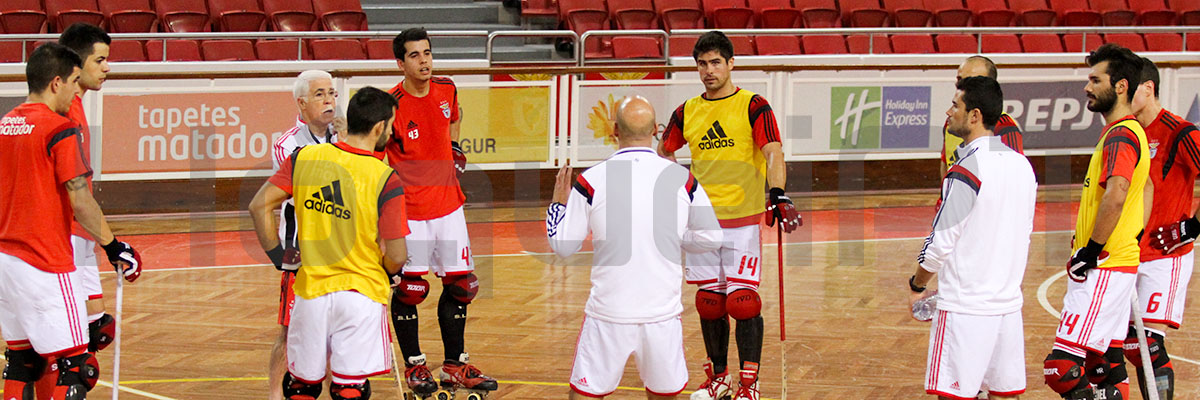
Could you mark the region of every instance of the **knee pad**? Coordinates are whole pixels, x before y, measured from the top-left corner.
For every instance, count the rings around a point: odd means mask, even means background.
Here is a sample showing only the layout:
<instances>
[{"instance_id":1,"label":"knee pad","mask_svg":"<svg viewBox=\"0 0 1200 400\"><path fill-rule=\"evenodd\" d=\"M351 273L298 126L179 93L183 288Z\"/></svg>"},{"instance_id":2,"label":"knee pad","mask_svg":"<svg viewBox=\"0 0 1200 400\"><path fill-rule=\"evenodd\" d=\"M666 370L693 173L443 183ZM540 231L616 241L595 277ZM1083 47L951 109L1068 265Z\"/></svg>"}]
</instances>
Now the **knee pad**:
<instances>
[{"instance_id":1,"label":"knee pad","mask_svg":"<svg viewBox=\"0 0 1200 400\"><path fill-rule=\"evenodd\" d=\"M1156 333L1146 331L1147 350L1150 355L1152 363L1152 368L1157 369L1162 368L1170 362L1169 357L1165 348L1165 337ZM1124 354L1131 364L1139 368L1143 366L1141 358L1140 347L1136 335L1136 328L1131 325L1123 346Z\"/></svg>"},{"instance_id":2,"label":"knee pad","mask_svg":"<svg viewBox=\"0 0 1200 400\"><path fill-rule=\"evenodd\" d=\"M321 382L309 383L302 381L294 377L290 372L284 374L283 383L283 390L285 399L290 400L314 400L318 398L322 390Z\"/></svg>"},{"instance_id":3,"label":"knee pad","mask_svg":"<svg viewBox=\"0 0 1200 400\"><path fill-rule=\"evenodd\" d=\"M68 386L68 392L67 399L72 399L71 393L78 393L78 399L84 399L83 395L95 386L99 377L99 368L98 361L89 353L83 353L78 355L60 358L56 362L58 369L58 377L56 386Z\"/></svg>"},{"instance_id":4,"label":"knee pad","mask_svg":"<svg viewBox=\"0 0 1200 400\"><path fill-rule=\"evenodd\" d=\"M6 349L5 353L5 357L8 361L3 371L3 379L25 382L35 382L41 378L46 368L46 359L31 348L27 349L19 350Z\"/></svg>"},{"instance_id":5,"label":"knee pad","mask_svg":"<svg viewBox=\"0 0 1200 400\"><path fill-rule=\"evenodd\" d=\"M472 273L464 275L442 277L444 291L456 300L465 304L470 304L477 294L479 289L479 283L476 275Z\"/></svg>"},{"instance_id":6,"label":"knee pad","mask_svg":"<svg viewBox=\"0 0 1200 400\"><path fill-rule=\"evenodd\" d=\"M695 306L701 319L704 320L716 320L726 318L726 294L715 292L701 289L697 291L695 301Z\"/></svg>"},{"instance_id":7,"label":"knee pad","mask_svg":"<svg viewBox=\"0 0 1200 400\"><path fill-rule=\"evenodd\" d=\"M358 384L345 385L334 383L330 385L330 394L333 400L369 400L371 393L369 380L362 383Z\"/></svg>"},{"instance_id":8,"label":"knee pad","mask_svg":"<svg viewBox=\"0 0 1200 400\"><path fill-rule=\"evenodd\" d=\"M1059 350L1053 350L1044 361L1044 376L1045 382L1052 390L1068 399L1090 398L1091 390L1084 378L1083 360ZM1080 397L1086 392L1089 397Z\"/></svg>"},{"instance_id":9,"label":"knee pad","mask_svg":"<svg viewBox=\"0 0 1200 400\"><path fill-rule=\"evenodd\" d=\"M399 302L406 305L416 306L425 300L429 293L429 283L423 278L419 276L412 277L408 276L402 276L400 284L393 290L393 302Z\"/></svg>"},{"instance_id":10,"label":"knee pad","mask_svg":"<svg viewBox=\"0 0 1200 400\"><path fill-rule=\"evenodd\" d=\"M761 311L761 300L757 291L746 289L739 289L727 295L725 308L730 316L737 320L744 320L753 318L759 316Z\"/></svg>"},{"instance_id":11,"label":"knee pad","mask_svg":"<svg viewBox=\"0 0 1200 400\"><path fill-rule=\"evenodd\" d=\"M106 348L113 342L115 335L115 319L110 315L105 313L98 320L88 323L89 335L89 339L88 352L93 353Z\"/></svg>"}]
</instances>

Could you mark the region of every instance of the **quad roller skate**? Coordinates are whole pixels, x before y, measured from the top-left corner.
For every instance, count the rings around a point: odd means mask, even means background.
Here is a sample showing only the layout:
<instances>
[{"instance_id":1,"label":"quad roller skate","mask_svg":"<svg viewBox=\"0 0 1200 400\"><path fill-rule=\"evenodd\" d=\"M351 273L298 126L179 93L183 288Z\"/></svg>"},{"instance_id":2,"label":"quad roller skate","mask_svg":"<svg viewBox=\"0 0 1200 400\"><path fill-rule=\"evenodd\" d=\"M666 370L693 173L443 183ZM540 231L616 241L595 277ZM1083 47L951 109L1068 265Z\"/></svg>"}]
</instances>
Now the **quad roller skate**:
<instances>
[{"instance_id":1,"label":"quad roller skate","mask_svg":"<svg viewBox=\"0 0 1200 400\"><path fill-rule=\"evenodd\" d=\"M426 359L424 354L417 356L409 357L405 363L406 368L404 374L407 388L403 395L403 400L424 400L428 399L445 400L451 400L450 394L438 390L437 382L434 380L431 372L426 365ZM438 394L444 394L444 397L439 397Z\"/></svg>"},{"instance_id":2,"label":"quad roller skate","mask_svg":"<svg viewBox=\"0 0 1200 400\"><path fill-rule=\"evenodd\" d=\"M476 367L468 363L469 359L467 353L462 353L458 362L447 361L441 368L440 377L442 390L437 393L447 393L451 396L446 399L465 400L482 400L487 398L489 393L497 389L498 385L497 381L485 375ZM438 400L443 398L437 397Z\"/></svg>"},{"instance_id":3,"label":"quad roller skate","mask_svg":"<svg viewBox=\"0 0 1200 400\"><path fill-rule=\"evenodd\" d=\"M732 396L732 380L727 371L720 374L714 374L713 367L711 361L706 361L703 366L707 378L690 397L691 400L729 400Z\"/></svg>"},{"instance_id":4,"label":"quad roller skate","mask_svg":"<svg viewBox=\"0 0 1200 400\"><path fill-rule=\"evenodd\" d=\"M743 368L740 372L739 387L734 400L760 400L760 393L758 389L758 363L746 362Z\"/></svg>"}]
</instances>

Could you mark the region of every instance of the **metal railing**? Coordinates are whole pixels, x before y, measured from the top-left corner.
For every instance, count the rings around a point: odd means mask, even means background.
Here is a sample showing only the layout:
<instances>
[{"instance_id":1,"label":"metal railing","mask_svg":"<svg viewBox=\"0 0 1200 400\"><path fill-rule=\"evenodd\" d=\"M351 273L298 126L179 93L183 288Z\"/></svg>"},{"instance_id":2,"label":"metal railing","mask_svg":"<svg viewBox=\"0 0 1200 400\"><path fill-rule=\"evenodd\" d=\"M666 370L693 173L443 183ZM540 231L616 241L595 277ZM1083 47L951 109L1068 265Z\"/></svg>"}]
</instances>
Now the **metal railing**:
<instances>
[{"instance_id":1,"label":"metal railing","mask_svg":"<svg viewBox=\"0 0 1200 400\"><path fill-rule=\"evenodd\" d=\"M494 47L495 39L502 37L522 37L527 38L536 37L569 38L572 40L572 44L578 47L580 43L580 37L576 32L569 30L530 30L528 31L520 30L518 31L494 31L487 35L487 39L485 51L485 57L489 65L495 64L494 55ZM505 61L502 63L511 65L528 64L539 64L554 63L551 61ZM579 61L577 57L572 63L578 65Z\"/></svg>"}]
</instances>

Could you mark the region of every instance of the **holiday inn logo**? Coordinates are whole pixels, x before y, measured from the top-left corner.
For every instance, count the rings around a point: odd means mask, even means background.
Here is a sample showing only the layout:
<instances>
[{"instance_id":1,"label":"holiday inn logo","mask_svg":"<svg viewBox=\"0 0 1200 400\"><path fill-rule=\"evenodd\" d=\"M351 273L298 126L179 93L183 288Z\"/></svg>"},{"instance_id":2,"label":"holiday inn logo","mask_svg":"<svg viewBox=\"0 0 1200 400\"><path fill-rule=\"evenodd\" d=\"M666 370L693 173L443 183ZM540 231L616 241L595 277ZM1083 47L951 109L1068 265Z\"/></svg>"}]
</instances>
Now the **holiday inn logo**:
<instances>
[{"instance_id":1,"label":"holiday inn logo","mask_svg":"<svg viewBox=\"0 0 1200 400\"><path fill-rule=\"evenodd\" d=\"M930 90L929 86L909 87L856 86L852 87L831 87L830 149L922 148L928 146L930 130Z\"/></svg>"}]
</instances>

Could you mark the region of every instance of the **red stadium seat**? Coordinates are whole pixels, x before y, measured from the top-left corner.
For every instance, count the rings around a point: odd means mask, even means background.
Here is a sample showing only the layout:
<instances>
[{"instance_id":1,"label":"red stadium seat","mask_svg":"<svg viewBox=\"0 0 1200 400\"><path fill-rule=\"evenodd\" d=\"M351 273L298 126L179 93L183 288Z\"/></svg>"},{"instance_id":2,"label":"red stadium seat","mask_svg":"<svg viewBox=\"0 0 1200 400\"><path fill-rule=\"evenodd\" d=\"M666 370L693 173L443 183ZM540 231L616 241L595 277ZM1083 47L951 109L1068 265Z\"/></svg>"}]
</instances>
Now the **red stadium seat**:
<instances>
[{"instance_id":1,"label":"red stadium seat","mask_svg":"<svg viewBox=\"0 0 1200 400\"><path fill-rule=\"evenodd\" d=\"M1063 34L1062 37L1064 47L1067 52L1089 52L1099 47L1104 43L1102 38L1100 35L1090 33L1085 35L1079 34ZM1086 48L1082 45L1086 44Z\"/></svg>"},{"instance_id":2,"label":"red stadium seat","mask_svg":"<svg viewBox=\"0 0 1200 400\"><path fill-rule=\"evenodd\" d=\"M983 53L1022 53L1022 47L1016 34L983 34L981 44Z\"/></svg>"},{"instance_id":3,"label":"red stadium seat","mask_svg":"<svg viewBox=\"0 0 1200 400\"><path fill-rule=\"evenodd\" d=\"M143 41L133 40L113 40L110 46L109 61L118 62L140 62L147 61L144 45Z\"/></svg>"},{"instance_id":4,"label":"red stadium seat","mask_svg":"<svg viewBox=\"0 0 1200 400\"><path fill-rule=\"evenodd\" d=\"M998 27L1003 27L1012 26L1016 19L1016 13L1008 8L1003 0L966 0L967 7L975 13L975 26Z\"/></svg>"},{"instance_id":5,"label":"red stadium seat","mask_svg":"<svg viewBox=\"0 0 1200 400\"><path fill-rule=\"evenodd\" d=\"M899 34L891 36L891 44L894 53L909 54L924 54L936 52L932 35L927 34Z\"/></svg>"},{"instance_id":6,"label":"red stadium seat","mask_svg":"<svg viewBox=\"0 0 1200 400\"><path fill-rule=\"evenodd\" d=\"M211 27L209 14L204 0L155 0L155 4L163 32L211 32ZM147 54L151 59L155 56Z\"/></svg>"},{"instance_id":7,"label":"red stadium seat","mask_svg":"<svg viewBox=\"0 0 1200 400\"><path fill-rule=\"evenodd\" d=\"M698 40L698 36L690 36L674 35L669 37L668 44L669 55L672 57L692 57L692 54L695 44Z\"/></svg>"},{"instance_id":8,"label":"red stadium seat","mask_svg":"<svg viewBox=\"0 0 1200 400\"><path fill-rule=\"evenodd\" d=\"M557 16L558 10L558 5L556 0L521 0L521 13L522 17L552 17Z\"/></svg>"},{"instance_id":9,"label":"red stadium seat","mask_svg":"<svg viewBox=\"0 0 1200 400\"><path fill-rule=\"evenodd\" d=\"M728 36L734 47L734 54L737 56L742 56L755 55L757 51L752 37L746 36L738 36Z\"/></svg>"},{"instance_id":10,"label":"red stadium seat","mask_svg":"<svg viewBox=\"0 0 1200 400\"><path fill-rule=\"evenodd\" d=\"M23 62L22 43L19 41L0 41L0 63L18 63Z\"/></svg>"},{"instance_id":11,"label":"red stadium seat","mask_svg":"<svg viewBox=\"0 0 1200 400\"><path fill-rule=\"evenodd\" d=\"M259 60L296 60L298 59L309 60L313 59L311 51L306 42L299 41L298 39L273 39L269 40L258 40L255 44L255 49L258 56Z\"/></svg>"},{"instance_id":12,"label":"red stadium seat","mask_svg":"<svg viewBox=\"0 0 1200 400\"><path fill-rule=\"evenodd\" d=\"M393 60L395 58L392 46L392 40L388 39L368 39L365 45L367 57L371 59Z\"/></svg>"},{"instance_id":13,"label":"red stadium seat","mask_svg":"<svg viewBox=\"0 0 1200 400\"><path fill-rule=\"evenodd\" d=\"M891 20L893 25L899 27L922 27L929 26L933 16L932 12L924 8L923 0L883 0L883 5L891 15Z\"/></svg>"},{"instance_id":14,"label":"red stadium seat","mask_svg":"<svg viewBox=\"0 0 1200 400\"><path fill-rule=\"evenodd\" d=\"M327 31L368 31L368 25L366 15L363 11L359 0L313 0L313 9L323 29ZM316 54L316 48L313 53Z\"/></svg>"},{"instance_id":15,"label":"red stadium seat","mask_svg":"<svg viewBox=\"0 0 1200 400\"><path fill-rule=\"evenodd\" d=\"M803 54L801 47L799 36L767 35L760 35L755 37L755 41L758 55L798 55Z\"/></svg>"},{"instance_id":16,"label":"red stadium seat","mask_svg":"<svg viewBox=\"0 0 1200 400\"><path fill-rule=\"evenodd\" d=\"M1186 45L1187 51L1200 51L1200 35L1188 35L1186 41Z\"/></svg>"},{"instance_id":17,"label":"red stadium seat","mask_svg":"<svg viewBox=\"0 0 1200 400\"><path fill-rule=\"evenodd\" d=\"M798 28L802 27L803 21L801 12L792 6L791 0L748 0L747 4L755 13L757 20L757 24L758 28L777 29Z\"/></svg>"},{"instance_id":18,"label":"red stadium seat","mask_svg":"<svg viewBox=\"0 0 1200 400\"><path fill-rule=\"evenodd\" d=\"M59 32L63 31L67 27L77 22L82 22L98 26L102 26L104 21L104 16L100 11L95 0L45 0L45 6L48 18L52 26L47 29Z\"/></svg>"},{"instance_id":19,"label":"red stadium seat","mask_svg":"<svg viewBox=\"0 0 1200 400\"><path fill-rule=\"evenodd\" d=\"M1021 37L1021 45L1026 53L1060 53L1065 51L1061 37L1056 34L1023 34Z\"/></svg>"},{"instance_id":20,"label":"red stadium seat","mask_svg":"<svg viewBox=\"0 0 1200 400\"><path fill-rule=\"evenodd\" d=\"M1148 51L1161 52L1174 52L1185 51L1183 44L1183 39L1180 34L1172 33L1145 33L1144 36Z\"/></svg>"},{"instance_id":21,"label":"red stadium seat","mask_svg":"<svg viewBox=\"0 0 1200 400\"><path fill-rule=\"evenodd\" d=\"M806 54L848 54L845 39L840 35L805 35L801 37L802 46Z\"/></svg>"},{"instance_id":22,"label":"red stadium seat","mask_svg":"<svg viewBox=\"0 0 1200 400\"><path fill-rule=\"evenodd\" d=\"M1058 15L1059 25L1066 26L1099 26L1101 23L1101 13L1087 8L1090 6L1085 2L1078 0L1049 0L1049 5Z\"/></svg>"},{"instance_id":23,"label":"red stadium seat","mask_svg":"<svg viewBox=\"0 0 1200 400\"><path fill-rule=\"evenodd\" d=\"M1110 26L1130 26L1135 24L1137 17L1137 13L1131 9L1125 0L1091 0L1091 7L1101 13L1101 18L1103 25Z\"/></svg>"},{"instance_id":24,"label":"red stadium seat","mask_svg":"<svg viewBox=\"0 0 1200 400\"><path fill-rule=\"evenodd\" d=\"M839 5L840 3L844 26L853 27L882 27L887 26L888 18L888 12L883 9L878 0L840 0Z\"/></svg>"},{"instance_id":25,"label":"red stadium seat","mask_svg":"<svg viewBox=\"0 0 1200 400\"><path fill-rule=\"evenodd\" d=\"M1177 17L1176 12L1167 8L1163 0L1130 0L1129 5L1138 15L1138 25L1147 26L1162 26L1175 25Z\"/></svg>"},{"instance_id":26,"label":"red stadium seat","mask_svg":"<svg viewBox=\"0 0 1200 400\"><path fill-rule=\"evenodd\" d=\"M654 37L638 36L618 36L612 38L612 46L614 57L618 59L651 58L663 58L663 53L659 39Z\"/></svg>"},{"instance_id":27,"label":"red stadium seat","mask_svg":"<svg viewBox=\"0 0 1200 400\"><path fill-rule=\"evenodd\" d=\"M563 0L559 1L561 19L568 29L582 36L586 31L599 30L608 30L610 25L607 9L603 0ZM584 46L584 55L588 58L612 58L612 50L610 46L611 38L594 37L588 39Z\"/></svg>"},{"instance_id":28,"label":"red stadium seat","mask_svg":"<svg viewBox=\"0 0 1200 400\"><path fill-rule=\"evenodd\" d=\"M643 0L608 0L609 19L616 24L616 29L659 29L660 26L658 13L653 8L652 4Z\"/></svg>"},{"instance_id":29,"label":"red stadium seat","mask_svg":"<svg viewBox=\"0 0 1200 400\"><path fill-rule=\"evenodd\" d=\"M201 43L201 53L204 61L252 61L257 60L253 46L249 40L206 40Z\"/></svg>"},{"instance_id":30,"label":"red stadium seat","mask_svg":"<svg viewBox=\"0 0 1200 400\"><path fill-rule=\"evenodd\" d=\"M47 16L39 0L5 0L0 6L0 28L4 33L13 34L31 34L42 33L46 31Z\"/></svg>"},{"instance_id":31,"label":"red stadium seat","mask_svg":"<svg viewBox=\"0 0 1200 400\"><path fill-rule=\"evenodd\" d=\"M846 36L847 49L851 54L887 54L892 53L891 43L888 36L880 34L871 35L863 34L855 34Z\"/></svg>"},{"instance_id":32,"label":"red stadium seat","mask_svg":"<svg viewBox=\"0 0 1200 400\"><path fill-rule=\"evenodd\" d=\"M1053 26L1057 18L1057 13L1048 7L1046 0L1009 0L1009 4L1013 10L1018 14L1017 21L1021 26Z\"/></svg>"},{"instance_id":33,"label":"red stadium seat","mask_svg":"<svg viewBox=\"0 0 1200 400\"><path fill-rule=\"evenodd\" d=\"M1179 25L1200 25L1200 0L1167 0L1167 3L1170 9L1179 14Z\"/></svg>"},{"instance_id":34,"label":"red stadium seat","mask_svg":"<svg viewBox=\"0 0 1200 400\"><path fill-rule=\"evenodd\" d=\"M1147 50L1146 44L1142 36L1136 33L1112 33L1103 35L1105 43L1114 43L1127 48L1135 52L1143 52Z\"/></svg>"},{"instance_id":35,"label":"red stadium seat","mask_svg":"<svg viewBox=\"0 0 1200 400\"><path fill-rule=\"evenodd\" d=\"M113 33L146 33L154 31L158 24L158 17L151 6L150 0L105 0L97 2L108 23L108 32Z\"/></svg>"},{"instance_id":36,"label":"red stadium seat","mask_svg":"<svg viewBox=\"0 0 1200 400\"><path fill-rule=\"evenodd\" d=\"M809 28L832 28L841 27L841 14L838 10L838 6L834 0L799 0L804 3L795 6L801 10L804 27Z\"/></svg>"},{"instance_id":37,"label":"red stadium seat","mask_svg":"<svg viewBox=\"0 0 1200 400\"><path fill-rule=\"evenodd\" d=\"M210 14L219 30L229 32L266 31L266 15L259 5L258 0L208 0Z\"/></svg>"},{"instance_id":38,"label":"red stadium seat","mask_svg":"<svg viewBox=\"0 0 1200 400\"><path fill-rule=\"evenodd\" d=\"M282 0L263 0L263 7L269 21L272 30L281 32L302 31L311 31L317 29L317 19L312 7L312 3L308 1Z\"/></svg>"},{"instance_id":39,"label":"red stadium seat","mask_svg":"<svg viewBox=\"0 0 1200 400\"><path fill-rule=\"evenodd\" d=\"M367 59L366 54L360 41L355 39L318 39L311 41L311 45L314 58L318 60L363 60Z\"/></svg>"},{"instance_id":40,"label":"red stadium seat","mask_svg":"<svg viewBox=\"0 0 1200 400\"><path fill-rule=\"evenodd\" d=\"M199 46L197 42L193 40L181 39L168 39L166 42L166 61L201 61L202 59ZM164 53L164 40L149 40L146 44L147 61L164 61L163 57Z\"/></svg>"},{"instance_id":41,"label":"red stadium seat","mask_svg":"<svg viewBox=\"0 0 1200 400\"><path fill-rule=\"evenodd\" d=\"M973 13L965 7L962 0L924 0L924 8L933 12L933 21L934 25L944 27L965 27L969 25L973 17Z\"/></svg>"},{"instance_id":42,"label":"red stadium seat","mask_svg":"<svg viewBox=\"0 0 1200 400\"><path fill-rule=\"evenodd\" d=\"M943 53L952 53L975 54L979 52L978 44L976 39L973 35L965 34L938 34L935 39L938 52Z\"/></svg>"},{"instance_id":43,"label":"red stadium seat","mask_svg":"<svg viewBox=\"0 0 1200 400\"><path fill-rule=\"evenodd\" d=\"M745 0L701 0L707 21L710 28L725 29L730 29L753 28L754 11L746 6Z\"/></svg>"},{"instance_id":44,"label":"red stadium seat","mask_svg":"<svg viewBox=\"0 0 1200 400\"><path fill-rule=\"evenodd\" d=\"M695 29L706 28L703 19L704 13L698 0L655 0L654 4L661 18L664 29L669 31L675 29Z\"/></svg>"}]
</instances>

